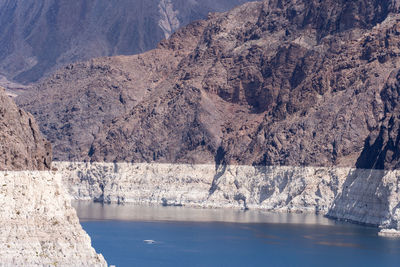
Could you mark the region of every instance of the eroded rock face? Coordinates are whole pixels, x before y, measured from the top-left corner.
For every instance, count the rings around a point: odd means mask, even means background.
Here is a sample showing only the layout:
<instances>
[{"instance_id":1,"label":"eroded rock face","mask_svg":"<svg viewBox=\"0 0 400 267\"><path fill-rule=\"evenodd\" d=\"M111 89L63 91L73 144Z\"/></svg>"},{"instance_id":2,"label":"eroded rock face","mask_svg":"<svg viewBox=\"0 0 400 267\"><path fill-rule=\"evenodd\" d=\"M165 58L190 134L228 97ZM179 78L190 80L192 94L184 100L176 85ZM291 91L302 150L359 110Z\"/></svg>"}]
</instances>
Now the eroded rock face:
<instances>
[{"instance_id":1,"label":"eroded rock face","mask_svg":"<svg viewBox=\"0 0 400 267\"><path fill-rule=\"evenodd\" d=\"M7 170L41 170L50 169L52 157L51 152L51 144L43 138L40 132L35 120L32 115L18 108L8 95L6 93L4 89L0 87L0 171Z\"/></svg>"},{"instance_id":2,"label":"eroded rock face","mask_svg":"<svg viewBox=\"0 0 400 267\"><path fill-rule=\"evenodd\" d=\"M216 170L215 165L201 164L202 165L178 164L140 163L136 164L124 163L84 163L56 162L55 165L60 173L72 197L78 200L93 200L105 203L167 205L180 205L192 207L213 208L245 208L287 212L318 212L325 214L329 209L338 193L342 191L342 186L351 169L347 168L282 167L260 167L229 165Z\"/></svg>"},{"instance_id":3,"label":"eroded rock face","mask_svg":"<svg viewBox=\"0 0 400 267\"><path fill-rule=\"evenodd\" d=\"M89 62L71 65L59 71L50 79L40 84L26 96L20 97L17 101L24 107L28 108L38 120L43 122L40 127L43 133L53 145L54 155L54 160L78 160L91 157L94 153L92 146L94 139L104 128L107 123L115 124L117 119L130 112L133 107L149 108L142 103L148 99L157 100L160 93L159 88L168 88L171 83L167 80L172 72L176 70L180 62L196 45L205 23L200 21L193 24L181 30L168 40L161 43L159 48L137 56L124 56L96 59ZM110 149L108 158L115 153ZM137 129L138 133L147 129ZM117 150L121 147L116 141ZM193 109L187 109L187 112L193 112ZM145 153L152 155L151 151ZM44 104L40 106L36 104L40 103Z\"/></svg>"},{"instance_id":4,"label":"eroded rock face","mask_svg":"<svg viewBox=\"0 0 400 267\"><path fill-rule=\"evenodd\" d=\"M76 1L60 0L0 0L0 73L9 79L22 83L28 83L36 81L48 73L55 70L64 64L91 59L95 57L117 55L127 55L141 53L155 48L158 42L172 33L180 26L184 26L192 21L206 18L209 12L225 11L248 0L204 0L200 1L172 0L126 0L120 1L116 4L106 0L87 1L83 0Z\"/></svg>"},{"instance_id":5,"label":"eroded rock face","mask_svg":"<svg viewBox=\"0 0 400 267\"><path fill-rule=\"evenodd\" d=\"M0 230L0 261L2 266L107 266L102 254L97 254L91 245L90 238L82 228L75 210L71 205L70 198L61 182L61 176L50 172L28 171L22 171L10 172L0 172L0 222L2 226Z\"/></svg>"}]
</instances>

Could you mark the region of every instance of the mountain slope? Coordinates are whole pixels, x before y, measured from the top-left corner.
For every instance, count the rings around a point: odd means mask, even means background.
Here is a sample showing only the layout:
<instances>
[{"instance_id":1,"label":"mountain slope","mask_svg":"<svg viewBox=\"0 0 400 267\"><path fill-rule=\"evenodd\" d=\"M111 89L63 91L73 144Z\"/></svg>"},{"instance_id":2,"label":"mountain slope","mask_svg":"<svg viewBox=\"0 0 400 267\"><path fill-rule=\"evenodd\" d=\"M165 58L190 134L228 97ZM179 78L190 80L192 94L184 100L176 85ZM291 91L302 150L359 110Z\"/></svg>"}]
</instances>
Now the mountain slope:
<instances>
[{"instance_id":1,"label":"mountain slope","mask_svg":"<svg viewBox=\"0 0 400 267\"><path fill-rule=\"evenodd\" d=\"M170 84L166 80L171 72L175 71L179 63L195 46L202 31L203 22L197 22L178 32L166 42L161 43L158 49L136 56L124 56L96 59L89 62L76 64L68 66L30 91L27 96L16 99L21 102L26 101L30 104L22 104L22 106L30 107L35 117L44 122L40 129L52 143L55 151L54 158L60 160L79 160L88 156L90 148L95 136L101 131L106 123L112 121L130 111L131 107L137 105L154 94L154 90L165 84Z\"/></svg>"},{"instance_id":2,"label":"mountain slope","mask_svg":"<svg viewBox=\"0 0 400 267\"><path fill-rule=\"evenodd\" d=\"M249 3L222 14L215 14L206 21L193 24L185 28L160 45L158 49L138 56L99 59L88 63L72 65L37 86L38 99L31 96L19 99L20 104L36 116L44 133L55 146L55 159L60 160L79 160L145 162L222 163L251 165L338 166L377 168L396 168L398 161L397 114L397 91L396 74L400 64L398 46L398 1L335 1L269 1ZM92 95L96 100L82 112L73 107L87 98L71 92ZM137 75L137 67L150 73L148 81L143 74ZM92 128L81 127L90 121L97 121ZM90 133L90 138L80 141L85 132ZM379 164L373 164L374 158L379 158ZM90 75L85 74L89 65L91 70ZM120 108L112 108L114 102Z\"/></svg>"},{"instance_id":3,"label":"mountain slope","mask_svg":"<svg viewBox=\"0 0 400 267\"><path fill-rule=\"evenodd\" d=\"M120 0L116 3L104 0L87 1L23 0L0 0L0 74L11 80L21 83L27 83L34 82L50 72L65 64L103 56L137 54L155 48L158 42L169 35L179 27L195 20L205 18L209 12L224 11L247 1L244 0L193 1L173 0Z\"/></svg>"}]
</instances>

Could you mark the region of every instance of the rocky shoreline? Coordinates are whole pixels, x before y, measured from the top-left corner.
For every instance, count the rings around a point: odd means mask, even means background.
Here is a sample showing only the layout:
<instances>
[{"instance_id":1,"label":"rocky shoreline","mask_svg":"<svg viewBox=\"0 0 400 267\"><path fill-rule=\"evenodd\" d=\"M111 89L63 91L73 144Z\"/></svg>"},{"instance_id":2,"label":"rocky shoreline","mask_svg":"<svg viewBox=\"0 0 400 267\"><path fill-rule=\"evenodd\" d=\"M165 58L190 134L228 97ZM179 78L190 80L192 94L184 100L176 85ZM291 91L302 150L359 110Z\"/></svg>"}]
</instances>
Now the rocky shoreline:
<instances>
[{"instance_id":1,"label":"rocky shoreline","mask_svg":"<svg viewBox=\"0 0 400 267\"><path fill-rule=\"evenodd\" d=\"M330 167L286 167L282 166L266 167L229 165L225 166L205 165L144 163L137 164L123 163L86 163L54 162L54 166L63 177L63 181L71 196L77 200L89 200L106 203L164 205L180 205L189 207L214 208L256 209L281 212L302 212L323 214L332 218L379 226L385 229L389 228L398 229L400 217L400 198L396 192L400 184L400 171L395 170L391 171Z\"/></svg>"}]
</instances>

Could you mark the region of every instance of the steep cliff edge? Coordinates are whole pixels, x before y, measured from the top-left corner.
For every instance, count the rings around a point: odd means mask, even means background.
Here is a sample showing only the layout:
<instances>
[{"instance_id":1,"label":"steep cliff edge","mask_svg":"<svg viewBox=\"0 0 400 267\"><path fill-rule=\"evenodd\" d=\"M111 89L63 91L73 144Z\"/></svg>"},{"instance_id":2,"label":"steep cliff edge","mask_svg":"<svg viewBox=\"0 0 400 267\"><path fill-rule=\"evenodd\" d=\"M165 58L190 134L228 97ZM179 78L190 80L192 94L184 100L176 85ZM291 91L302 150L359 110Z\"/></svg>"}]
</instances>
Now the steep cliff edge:
<instances>
[{"instance_id":1,"label":"steep cliff edge","mask_svg":"<svg viewBox=\"0 0 400 267\"><path fill-rule=\"evenodd\" d=\"M80 225L75 211L72 207L70 198L61 181L61 176L49 171L44 171L50 169L51 159L50 144L42 137L32 116L19 109L12 101L2 88L0 94L0 145L1 149L0 164L0 222L1 226L0 235L1 242L0 247L0 265L9 266L106 266L104 259L101 255L96 254L95 250L91 247L91 241Z\"/></svg>"}]
</instances>

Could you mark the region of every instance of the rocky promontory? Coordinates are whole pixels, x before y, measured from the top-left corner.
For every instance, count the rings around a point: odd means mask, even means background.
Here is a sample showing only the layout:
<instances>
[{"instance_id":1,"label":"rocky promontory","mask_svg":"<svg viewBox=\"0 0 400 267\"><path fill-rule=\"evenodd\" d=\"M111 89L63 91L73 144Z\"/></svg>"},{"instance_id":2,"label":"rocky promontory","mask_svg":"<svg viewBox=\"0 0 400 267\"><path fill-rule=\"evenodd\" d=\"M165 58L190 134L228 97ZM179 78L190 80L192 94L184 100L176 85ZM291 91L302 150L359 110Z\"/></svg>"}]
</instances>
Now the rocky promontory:
<instances>
[{"instance_id":1,"label":"rocky promontory","mask_svg":"<svg viewBox=\"0 0 400 267\"><path fill-rule=\"evenodd\" d=\"M53 172L25 171L9 171L0 173L0 221L1 225L0 234L0 266L107 266L103 256L97 253L91 245L91 239L81 226L75 210L71 205L71 200L62 182L61 176Z\"/></svg>"}]
</instances>

